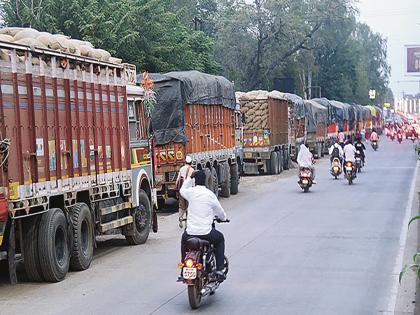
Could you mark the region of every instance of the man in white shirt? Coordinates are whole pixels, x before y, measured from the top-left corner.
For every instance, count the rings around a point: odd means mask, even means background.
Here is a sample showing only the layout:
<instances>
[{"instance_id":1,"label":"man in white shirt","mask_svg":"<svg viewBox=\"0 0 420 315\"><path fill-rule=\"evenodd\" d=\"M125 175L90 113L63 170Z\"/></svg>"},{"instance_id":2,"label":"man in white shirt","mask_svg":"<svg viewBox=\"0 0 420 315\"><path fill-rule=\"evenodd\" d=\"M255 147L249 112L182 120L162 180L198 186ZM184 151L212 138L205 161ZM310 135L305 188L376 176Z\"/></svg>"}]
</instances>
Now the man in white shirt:
<instances>
[{"instance_id":1,"label":"man in white shirt","mask_svg":"<svg viewBox=\"0 0 420 315\"><path fill-rule=\"evenodd\" d=\"M343 154L343 149L339 144L337 140L329 149L330 160L332 164L334 158L338 158L342 164Z\"/></svg>"},{"instance_id":2,"label":"man in white shirt","mask_svg":"<svg viewBox=\"0 0 420 315\"><path fill-rule=\"evenodd\" d=\"M180 193L188 202L188 206L187 227L185 232L183 233L181 243L181 258L183 262L186 252L185 242L191 236L195 236L208 241L213 244L215 248L216 266L218 272L223 270L224 266L224 259L225 243L223 234L212 227L214 217L217 217L221 220L226 220L226 214L220 203L214 193L205 187L205 182L206 176L204 171L200 170L192 174L195 181L195 185L193 188L192 178L187 176L181 188Z\"/></svg>"},{"instance_id":3,"label":"man in white shirt","mask_svg":"<svg viewBox=\"0 0 420 315\"><path fill-rule=\"evenodd\" d=\"M187 156L185 161L185 165L180 168L176 182L176 185L178 192L182 186L185 179L190 177L194 171L194 169L192 166L192 158L189 156ZM183 226L183 222L186 221L186 214L188 206L188 204L186 200L179 194L178 196L179 202L179 227L182 228Z\"/></svg>"},{"instance_id":4,"label":"man in white shirt","mask_svg":"<svg viewBox=\"0 0 420 315\"><path fill-rule=\"evenodd\" d=\"M345 145L343 150L345 158L345 161L350 161L354 164L355 163L355 159L356 149L353 145L351 141L349 140L346 145Z\"/></svg>"}]
</instances>

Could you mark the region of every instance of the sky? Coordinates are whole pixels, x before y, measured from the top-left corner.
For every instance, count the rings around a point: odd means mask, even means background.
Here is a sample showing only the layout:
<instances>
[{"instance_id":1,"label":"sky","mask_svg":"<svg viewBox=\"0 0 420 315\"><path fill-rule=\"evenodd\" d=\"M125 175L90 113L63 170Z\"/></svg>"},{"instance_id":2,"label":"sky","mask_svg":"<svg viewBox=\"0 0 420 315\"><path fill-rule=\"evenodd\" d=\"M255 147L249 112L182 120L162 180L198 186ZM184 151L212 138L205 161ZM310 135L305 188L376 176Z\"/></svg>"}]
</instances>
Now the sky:
<instances>
[{"instance_id":1,"label":"sky","mask_svg":"<svg viewBox=\"0 0 420 315\"><path fill-rule=\"evenodd\" d=\"M391 66L390 86L393 91L395 97L402 97L403 93L408 94L415 94L420 92L420 88L419 84L420 77L405 76L404 45L413 45L418 44L420 47L420 0L358 0L358 6L360 13L360 21L369 25L373 31L380 33L388 40L388 62ZM415 81L413 82L400 82L402 81Z\"/></svg>"}]
</instances>

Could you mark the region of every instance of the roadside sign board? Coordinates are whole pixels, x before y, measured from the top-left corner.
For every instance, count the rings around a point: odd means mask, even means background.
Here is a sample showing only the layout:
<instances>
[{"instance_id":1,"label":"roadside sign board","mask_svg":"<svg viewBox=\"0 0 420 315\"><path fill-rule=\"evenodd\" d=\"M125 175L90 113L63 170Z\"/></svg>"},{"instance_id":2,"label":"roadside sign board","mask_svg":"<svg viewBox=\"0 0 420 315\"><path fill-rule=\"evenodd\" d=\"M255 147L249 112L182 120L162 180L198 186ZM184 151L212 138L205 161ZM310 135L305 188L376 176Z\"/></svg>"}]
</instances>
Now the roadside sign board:
<instances>
[{"instance_id":1,"label":"roadside sign board","mask_svg":"<svg viewBox=\"0 0 420 315\"><path fill-rule=\"evenodd\" d=\"M415 76L420 76L420 45L406 45L405 48L405 63L406 75Z\"/></svg>"}]
</instances>

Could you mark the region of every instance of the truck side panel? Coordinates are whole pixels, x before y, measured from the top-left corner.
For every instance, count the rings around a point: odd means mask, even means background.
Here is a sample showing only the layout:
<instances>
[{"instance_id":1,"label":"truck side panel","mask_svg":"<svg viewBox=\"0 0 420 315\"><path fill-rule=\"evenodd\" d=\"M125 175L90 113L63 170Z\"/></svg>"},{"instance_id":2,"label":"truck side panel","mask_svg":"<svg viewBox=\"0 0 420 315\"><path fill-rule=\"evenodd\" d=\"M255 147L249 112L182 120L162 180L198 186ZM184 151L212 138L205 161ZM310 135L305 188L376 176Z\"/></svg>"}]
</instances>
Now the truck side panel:
<instances>
[{"instance_id":1,"label":"truck side panel","mask_svg":"<svg viewBox=\"0 0 420 315\"><path fill-rule=\"evenodd\" d=\"M2 139L9 138L11 142L7 168L2 168L0 178L2 187L9 186L10 199L14 200L51 193L52 191L68 190L81 182L73 178L98 174L103 182L107 178L104 174L130 168L130 161L128 157L128 126L122 122L127 121L127 110L124 102L125 88L118 86L109 86L104 82L100 83L98 75L85 73L85 82L70 70L63 71L60 67L45 70L40 67L33 69L31 65L24 67L20 62L12 73L12 67L2 64L2 72L0 76L1 93L0 116L5 118L0 131ZM91 184L96 183L94 178Z\"/></svg>"}]
</instances>

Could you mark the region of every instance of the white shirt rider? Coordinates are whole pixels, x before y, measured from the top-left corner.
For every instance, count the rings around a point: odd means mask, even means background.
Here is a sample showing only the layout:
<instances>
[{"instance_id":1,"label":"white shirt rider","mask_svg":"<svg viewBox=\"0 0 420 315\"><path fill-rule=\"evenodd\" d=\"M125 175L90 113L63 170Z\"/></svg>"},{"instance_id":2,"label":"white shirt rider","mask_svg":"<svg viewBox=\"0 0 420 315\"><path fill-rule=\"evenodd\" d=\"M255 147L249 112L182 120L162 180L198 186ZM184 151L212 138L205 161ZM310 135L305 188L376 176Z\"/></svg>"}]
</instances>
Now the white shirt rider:
<instances>
[{"instance_id":1,"label":"white shirt rider","mask_svg":"<svg viewBox=\"0 0 420 315\"><path fill-rule=\"evenodd\" d=\"M198 185L193 187L193 180L188 176L185 180L180 190L181 196L188 201L188 216L186 232L190 235L205 235L209 234L212 228L213 220L215 216L222 220L226 220L226 214L215 194L204 186Z\"/></svg>"},{"instance_id":2,"label":"white shirt rider","mask_svg":"<svg viewBox=\"0 0 420 315\"><path fill-rule=\"evenodd\" d=\"M337 157L342 158L344 154L343 149L338 143L334 143L329 149L329 155L331 156L333 152L334 148L337 148L339 152L339 156Z\"/></svg>"},{"instance_id":3,"label":"white shirt rider","mask_svg":"<svg viewBox=\"0 0 420 315\"><path fill-rule=\"evenodd\" d=\"M355 163L355 159L356 149L353 145L352 143L349 143L345 145L343 150L345 158L345 161L349 161Z\"/></svg>"}]
</instances>

